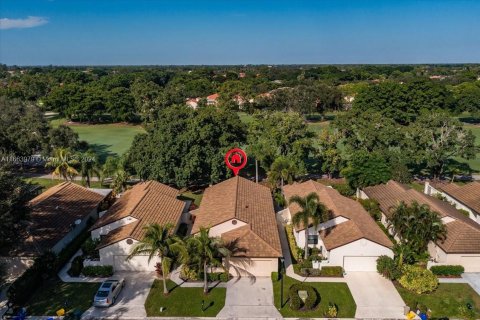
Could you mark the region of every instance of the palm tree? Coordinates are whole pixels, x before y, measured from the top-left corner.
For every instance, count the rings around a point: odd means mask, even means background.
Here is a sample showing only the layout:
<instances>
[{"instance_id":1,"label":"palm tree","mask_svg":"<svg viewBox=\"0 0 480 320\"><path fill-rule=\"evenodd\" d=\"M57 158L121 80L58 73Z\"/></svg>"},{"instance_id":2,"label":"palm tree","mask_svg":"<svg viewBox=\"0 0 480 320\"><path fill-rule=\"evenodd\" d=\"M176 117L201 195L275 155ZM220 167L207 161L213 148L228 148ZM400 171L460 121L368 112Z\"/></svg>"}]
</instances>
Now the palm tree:
<instances>
[{"instance_id":1,"label":"palm tree","mask_svg":"<svg viewBox=\"0 0 480 320\"><path fill-rule=\"evenodd\" d=\"M278 181L280 181L280 185L283 190L285 180L289 183L292 182L294 177L298 171L294 163L288 158L283 156L279 156L272 164L270 170L268 173L268 179L271 185L275 188L278 184Z\"/></svg>"},{"instance_id":2,"label":"palm tree","mask_svg":"<svg viewBox=\"0 0 480 320\"><path fill-rule=\"evenodd\" d=\"M208 285L207 270L209 266L221 266L221 256L227 257L229 254L222 241L220 237L209 237L209 229L202 227L197 235L188 239L189 245L195 250L189 254L194 255L203 269L204 283L204 294L208 294Z\"/></svg>"},{"instance_id":3,"label":"palm tree","mask_svg":"<svg viewBox=\"0 0 480 320\"><path fill-rule=\"evenodd\" d=\"M151 224L144 227L145 234L142 240L133 247L130 254L126 259L130 259L137 255L148 255L148 262L150 262L153 257L157 256L161 258L161 265L163 285L163 292L166 296L169 292L166 285L166 276L169 272L172 264L176 256L182 258L185 256L185 250L181 242L177 237L171 233L173 226L169 224L163 226L158 224Z\"/></svg>"},{"instance_id":4,"label":"palm tree","mask_svg":"<svg viewBox=\"0 0 480 320\"><path fill-rule=\"evenodd\" d=\"M112 181L110 185L114 190L118 193L124 192L127 186L130 179L130 175L128 173L125 168L125 157L120 158L114 157L107 157L106 161L102 168L101 174L102 184L106 178L112 178Z\"/></svg>"},{"instance_id":5,"label":"palm tree","mask_svg":"<svg viewBox=\"0 0 480 320\"><path fill-rule=\"evenodd\" d=\"M399 262L401 264L404 259L403 252L409 251L417 256L427 252L429 242L443 241L445 239L447 230L441 219L440 215L436 212L432 211L428 205L419 203L414 201L409 205L402 201L396 206L391 208L391 216L389 219L388 227L399 240L400 245L408 247L401 251Z\"/></svg>"},{"instance_id":6,"label":"palm tree","mask_svg":"<svg viewBox=\"0 0 480 320\"><path fill-rule=\"evenodd\" d=\"M80 173L82 177L82 183L86 184L87 187L90 188L91 183L91 177L93 176L100 177L100 171L98 167L98 159L96 154L92 150L88 150L88 151L79 155L80 161Z\"/></svg>"},{"instance_id":7,"label":"palm tree","mask_svg":"<svg viewBox=\"0 0 480 320\"><path fill-rule=\"evenodd\" d=\"M54 150L54 156L50 158L46 163L45 167L55 168L52 174L52 178L56 176L61 176L65 181L69 180L73 180L73 178L79 174L77 170L73 167L78 164L78 160L74 159L69 149L59 148Z\"/></svg>"},{"instance_id":8,"label":"palm tree","mask_svg":"<svg viewBox=\"0 0 480 320\"><path fill-rule=\"evenodd\" d=\"M328 210L319 200L319 196L314 192L310 192L307 196L303 197L297 196L298 195L293 196L289 199L289 203L295 203L299 205L302 211L297 212L292 218L292 222L296 227L304 226L305 230L305 247L304 260L308 259L308 238L309 234L308 230L311 221L315 226L315 231L318 225L328 220Z\"/></svg>"}]
</instances>

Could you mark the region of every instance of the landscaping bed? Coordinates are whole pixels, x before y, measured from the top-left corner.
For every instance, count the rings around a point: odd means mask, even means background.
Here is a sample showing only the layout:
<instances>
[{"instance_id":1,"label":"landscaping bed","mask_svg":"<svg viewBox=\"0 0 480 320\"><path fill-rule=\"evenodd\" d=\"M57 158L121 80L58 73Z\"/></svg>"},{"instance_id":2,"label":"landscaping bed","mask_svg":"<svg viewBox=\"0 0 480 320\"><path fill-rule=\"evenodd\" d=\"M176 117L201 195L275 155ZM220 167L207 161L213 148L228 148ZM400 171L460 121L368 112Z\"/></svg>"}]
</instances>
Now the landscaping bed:
<instances>
[{"instance_id":1,"label":"landscaping bed","mask_svg":"<svg viewBox=\"0 0 480 320\"><path fill-rule=\"evenodd\" d=\"M480 308L480 297L468 284L462 283L440 283L435 291L429 294L417 294L407 290L397 283L395 283L396 288L399 293L406 304L415 312L419 305L421 308L424 306L432 311L431 317L445 317L465 319L463 314L461 312L460 308L465 307L468 302L475 308L474 314L476 318L480 318L479 306Z\"/></svg>"},{"instance_id":2,"label":"landscaping bed","mask_svg":"<svg viewBox=\"0 0 480 320\"><path fill-rule=\"evenodd\" d=\"M343 278L343 268L338 266L332 266L322 267L322 269L304 268L299 264L294 264L293 267L295 273L301 276L306 277L318 277Z\"/></svg>"},{"instance_id":3,"label":"landscaping bed","mask_svg":"<svg viewBox=\"0 0 480 320\"><path fill-rule=\"evenodd\" d=\"M301 282L286 276L284 276L283 282L283 306L281 306L281 280L277 280L277 273L272 273L272 279L274 294L274 299L275 305L281 314L285 317L314 318L321 318L326 317L328 310L331 305L335 305L338 311L337 317L351 318L355 317L356 305L349 289L346 283L326 282L309 282L304 284L312 287L318 294L318 304L311 310L295 310L290 307L289 295L292 285L298 285L303 283Z\"/></svg>"},{"instance_id":4,"label":"landscaping bed","mask_svg":"<svg viewBox=\"0 0 480 320\"><path fill-rule=\"evenodd\" d=\"M226 288L212 288L207 296L203 294L203 288L184 288L180 287L171 281L167 281L167 286L170 292L166 297L163 293L163 284L161 280L155 280L148 295L145 305L146 312L148 317L156 316L169 317L215 317L225 305ZM204 301L204 311L202 311L202 301ZM164 312L160 312L160 307L164 308Z\"/></svg>"}]
</instances>

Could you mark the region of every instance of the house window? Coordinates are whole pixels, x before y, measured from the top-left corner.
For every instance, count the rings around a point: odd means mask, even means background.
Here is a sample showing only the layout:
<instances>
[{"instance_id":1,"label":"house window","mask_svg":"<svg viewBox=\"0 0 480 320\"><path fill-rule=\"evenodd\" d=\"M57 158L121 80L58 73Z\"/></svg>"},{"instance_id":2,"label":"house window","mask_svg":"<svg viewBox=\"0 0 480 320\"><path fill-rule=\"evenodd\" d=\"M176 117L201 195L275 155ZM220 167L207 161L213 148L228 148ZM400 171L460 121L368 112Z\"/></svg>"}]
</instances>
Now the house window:
<instances>
[{"instance_id":1,"label":"house window","mask_svg":"<svg viewBox=\"0 0 480 320\"><path fill-rule=\"evenodd\" d=\"M308 244L314 244L314 245L318 244L318 235L309 235L308 238Z\"/></svg>"}]
</instances>

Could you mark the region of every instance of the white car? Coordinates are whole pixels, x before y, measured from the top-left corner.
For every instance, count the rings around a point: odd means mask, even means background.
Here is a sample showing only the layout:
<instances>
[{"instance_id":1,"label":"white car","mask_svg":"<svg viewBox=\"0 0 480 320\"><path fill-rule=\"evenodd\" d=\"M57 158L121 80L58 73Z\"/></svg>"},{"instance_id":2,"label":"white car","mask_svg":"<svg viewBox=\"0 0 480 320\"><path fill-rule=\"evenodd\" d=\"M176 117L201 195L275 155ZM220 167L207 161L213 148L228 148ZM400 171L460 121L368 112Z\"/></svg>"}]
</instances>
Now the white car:
<instances>
[{"instance_id":1,"label":"white car","mask_svg":"<svg viewBox=\"0 0 480 320\"><path fill-rule=\"evenodd\" d=\"M125 279L110 279L103 282L94 297L93 305L97 307L108 307L114 304L123 287L125 286Z\"/></svg>"}]
</instances>

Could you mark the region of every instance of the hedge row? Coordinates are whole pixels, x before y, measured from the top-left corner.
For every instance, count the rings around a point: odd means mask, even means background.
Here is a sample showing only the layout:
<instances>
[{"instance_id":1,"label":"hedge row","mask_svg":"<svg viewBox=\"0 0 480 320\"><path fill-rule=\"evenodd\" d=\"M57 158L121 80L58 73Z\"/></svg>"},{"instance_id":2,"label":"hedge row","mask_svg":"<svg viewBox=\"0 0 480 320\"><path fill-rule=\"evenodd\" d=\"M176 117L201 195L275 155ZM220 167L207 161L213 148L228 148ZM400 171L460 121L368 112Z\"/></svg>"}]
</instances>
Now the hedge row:
<instances>
[{"instance_id":1,"label":"hedge row","mask_svg":"<svg viewBox=\"0 0 480 320\"><path fill-rule=\"evenodd\" d=\"M460 265L440 265L438 266L433 266L429 269L433 272L432 273L438 276L461 276L462 273L464 273L464 267Z\"/></svg>"},{"instance_id":2,"label":"hedge row","mask_svg":"<svg viewBox=\"0 0 480 320\"><path fill-rule=\"evenodd\" d=\"M318 304L320 300L320 297L318 293L315 288L310 285L303 283L299 283L292 285L289 289L289 294L290 308L293 310L311 310L315 308ZM304 303L298 293L298 291L307 291L307 297Z\"/></svg>"},{"instance_id":3,"label":"hedge row","mask_svg":"<svg viewBox=\"0 0 480 320\"><path fill-rule=\"evenodd\" d=\"M293 232L293 226L291 225L287 225L286 224L285 229L287 236L292 258L292 262L296 264L297 260L302 259L302 257L300 253L299 252Z\"/></svg>"},{"instance_id":4,"label":"hedge row","mask_svg":"<svg viewBox=\"0 0 480 320\"><path fill-rule=\"evenodd\" d=\"M109 265L104 265L106 266L89 266L83 267L82 271L81 272L84 276L91 277L109 277L113 275L113 266Z\"/></svg>"},{"instance_id":5,"label":"hedge row","mask_svg":"<svg viewBox=\"0 0 480 320\"><path fill-rule=\"evenodd\" d=\"M295 264L294 267L294 271L298 274L305 277L343 277L343 268L339 266L332 266L322 267L322 269L306 268L295 268Z\"/></svg>"}]
</instances>

